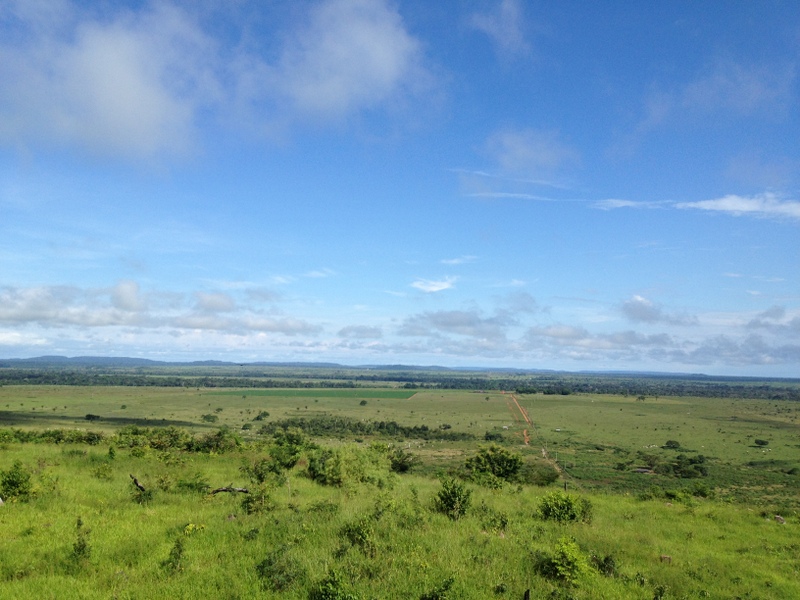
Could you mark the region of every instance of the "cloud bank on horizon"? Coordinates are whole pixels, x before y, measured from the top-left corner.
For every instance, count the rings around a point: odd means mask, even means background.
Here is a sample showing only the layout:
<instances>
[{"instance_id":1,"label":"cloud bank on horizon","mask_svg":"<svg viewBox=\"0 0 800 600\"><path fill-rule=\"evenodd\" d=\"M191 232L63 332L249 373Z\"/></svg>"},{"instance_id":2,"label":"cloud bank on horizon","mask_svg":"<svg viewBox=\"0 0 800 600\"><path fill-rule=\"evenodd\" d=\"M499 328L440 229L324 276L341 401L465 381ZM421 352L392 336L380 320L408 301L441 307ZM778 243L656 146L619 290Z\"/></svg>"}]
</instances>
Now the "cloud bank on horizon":
<instances>
[{"instance_id":1,"label":"cloud bank on horizon","mask_svg":"<svg viewBox=\"0 0 800 600\"><path fill-rule=\"evenodd\" d=\"M800 375L800 88L798 78L800 16L791 1L756 5L624 6L614 3L535 6L516 0L438 5L420 0L309 0L283 5L175 0L108 3L8 1L0 11L0 358L48 354L137 356L156 359L297 360L548 368L681 371L760 376Z\"/></svg>"}]
</instances>

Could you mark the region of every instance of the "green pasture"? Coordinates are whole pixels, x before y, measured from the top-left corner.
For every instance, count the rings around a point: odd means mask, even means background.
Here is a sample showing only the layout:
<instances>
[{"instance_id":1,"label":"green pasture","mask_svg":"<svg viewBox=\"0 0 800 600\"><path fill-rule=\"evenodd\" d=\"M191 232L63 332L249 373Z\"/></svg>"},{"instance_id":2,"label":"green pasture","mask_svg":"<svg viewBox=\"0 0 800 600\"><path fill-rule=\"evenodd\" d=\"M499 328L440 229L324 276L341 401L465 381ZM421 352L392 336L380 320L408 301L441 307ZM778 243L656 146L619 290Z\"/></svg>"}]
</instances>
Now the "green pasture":
<instances>
[{"instance_id":1,"label":"green pasture","mask_svg":"<svg viewBox=\"0 0 800 600\"><path fill-rule=\"evenodd\" d=\"M288 419L341 417L359 421L393 421L404 426L423 426L468 434L472 440L452 441L409 439L392 440L418 453L424 473L459 466L467 453L483 442L486 432L501 436L503 443L530 458L541 456L543 451L560 466L569 484L577 489L599 489L638 494L655 485L671 489L688 483L676 478L637 472L645 454L666 462L680 455L705 456L709 474L701 481L721 496L750 503L796 509L800 504L800 402L682 397L640 397L615 395L518 395L518 399L533 423L529 427L507 393L447 390L401 390L388 388L227 390L196 388L81 387L69 386L0 386L0 428L45 429L90 429L110 434L124 425L175 426L197 433L228 427L246 440L258 440L261 425ZM679 442L679 450L664 448L668 441ZM96 415L99 420L88 421L85 415ZM526 429L531 444L523 444ZM765 446L756 445L756 439L768 442Z\"/></svg>"},{"instance_id":2,"label":"green pasture","mask_svg":"<svg viewBox=\"0 0 800 600\"><path fill-rule=\"evenodd\" d=\"M537 508L548 489L510 485L494 490L468 484L472 501L466 516L454 522L433 510L433 500L442 485L435 478L387 474L376 483L353 483L340 487L322 486L305 477L304 459L282 483L271 488L271 505L263 513L247 514L242 505L243 494L204 494L180 487L184 481L206 481L211 488L227 485L254 487L240 468L263 456L263 450L249 448L218 455L147 452L137 455L122 447L110 458L107 446L6 444L0 457L0 472L18 460L32 473L36 494L30 502L9 502L0 508L0 598L102 598L317 598L311 592L334 568L347 592L358 598L423 598L449 584L447 599L521 598L527 588L533 597L568 597L577 599L726 598L791 598L800 596L800 565L796 515L780 525L772 515L703 498L679 503L638 500L630 496L580 492L592 505L592 520L584 523L560 523L537 518ZM535 568L537 555L553 553L565 539L576 542L581 566L574 582L568 585L542 576ZM130 474L154 491L147 503L136 503ZM610 558L613 569L605 575L591 566L592 560ZM282 581L286 586L276 591L271 582Z\"/></svg>"}]
</instances>

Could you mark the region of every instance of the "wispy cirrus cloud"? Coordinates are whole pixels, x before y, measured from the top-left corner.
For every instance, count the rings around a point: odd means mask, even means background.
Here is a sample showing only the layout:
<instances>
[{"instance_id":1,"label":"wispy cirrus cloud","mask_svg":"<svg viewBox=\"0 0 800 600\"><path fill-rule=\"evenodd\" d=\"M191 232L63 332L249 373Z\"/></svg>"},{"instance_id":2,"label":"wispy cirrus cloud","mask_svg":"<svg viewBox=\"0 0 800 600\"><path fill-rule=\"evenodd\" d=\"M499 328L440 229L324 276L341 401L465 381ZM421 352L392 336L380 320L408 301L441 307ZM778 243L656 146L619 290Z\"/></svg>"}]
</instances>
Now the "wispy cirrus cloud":
<instances>
[{"instance_id":1,"label":"wispy cirrus cloud","mask_svg":"<svg viewBox=\"0 0 800 600\"><path fill-rule=\"evenodd\" d=\"M504 173L509 174L523 175L531 177L552 176L560 172L563 168L578 163L580 158L578 151L562 139L561 133L553 130L528 129L501 129L490 135L486 142L486 151Z\"/></svg>"},{"instance_id":2,"label":"wispy cirrus cloud","mask_svg":"<svg viewBox=\"0 0 800 600\"><path fill-rule=\"evenodd\" d=\"M451 265L460 265L473 262L478 258L473 255L465 255L460 257L440 260L440 264Z\"/></svg>"},{"instance_id":3,"label":"wispy cirrus cloud","mask_svg":"<svg viewBox=\"0 0 800 600\"><path fill-rule=\"evenodd\" d=\"M446 277L440 280L418 279L409 285L421 291L428 293L433 293L446 290L452 288L457 280L457 277Z\"/></svg>"},{"instance_id":4,"label":"wispy cirrus cloud","mask_svg":"<svg viewBox=\"0 0 800 600\"><path fill-rule=\"evenodd\" d=\"M773 193L765 192L765 193L753 196L728 195L720 198L693 202L683 202L675 203L675 208L690 209L724 213L734 216L747 216L800 219L800 201L790 200L785 200Z\"/></svg>"},{"instance_id":5,"label":"wispy cirrus cloud","mask_svg":"<svg viewBox=\"0 0 800 600\"><path fill-rule=\"evenodd\" d=\"M592 204L593 208L604 210L627 209L672 209L696 210L728 214L732 216L748 216L764 218L800 219L800 201L786 199L772 192L765 192L750 196L731 194L718 198L696 201L685 202L667 201L636 201L612 199L599 201Z\"/></svg>"}]
</instances>

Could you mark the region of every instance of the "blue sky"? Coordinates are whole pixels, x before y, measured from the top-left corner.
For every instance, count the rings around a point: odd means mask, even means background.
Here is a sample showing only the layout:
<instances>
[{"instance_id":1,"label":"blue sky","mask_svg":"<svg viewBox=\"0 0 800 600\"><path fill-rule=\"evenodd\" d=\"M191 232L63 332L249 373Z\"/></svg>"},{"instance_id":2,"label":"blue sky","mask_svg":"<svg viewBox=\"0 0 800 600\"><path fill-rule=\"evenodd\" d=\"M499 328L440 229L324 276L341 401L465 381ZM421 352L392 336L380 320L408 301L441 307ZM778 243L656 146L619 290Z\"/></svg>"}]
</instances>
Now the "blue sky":
<instances>
[{"instance_id":1,"label":"blue sky","mask_svg":"<svg viewBox=\"0 0 800 600\"><path fill-rule=\"evenodd\" d=\"M169 360L334 361L341 363L633 370L800 377L800 13L795 2L587 2L322 0L293 2L8 0L0 4L0 357L115 355Z\"/></svg>"}]
</instances>

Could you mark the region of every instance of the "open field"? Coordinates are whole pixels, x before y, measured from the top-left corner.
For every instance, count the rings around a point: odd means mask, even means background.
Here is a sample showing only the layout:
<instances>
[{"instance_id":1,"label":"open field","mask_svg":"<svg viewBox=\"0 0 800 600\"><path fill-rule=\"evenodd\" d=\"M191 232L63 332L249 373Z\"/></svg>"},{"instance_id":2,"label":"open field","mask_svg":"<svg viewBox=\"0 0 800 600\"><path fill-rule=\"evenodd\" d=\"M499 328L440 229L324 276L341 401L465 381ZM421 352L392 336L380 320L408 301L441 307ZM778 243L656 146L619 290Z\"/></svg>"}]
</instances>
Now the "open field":
<instances>
[{"instance_id":1,"label":"open field","mask_svg":"<svg viewBox=\"0 0 800 600\"><path fill-rule=\"evenodd\" d=\"M225 390L196 387L0 386L0 473L7 475L17 463L29 475L34 492L28 502L8 502L0 508L0 598L207 598L210 590L220 597L353 598L520 598L527 588L533 597L584 598L800 597L800 546L796 543L800 514L800 404L787 401L595 394L515 394L486 390L409 390L396 388ZM558 466L560 478L542 488L523 478L511 483L470 479L465 463L488 438L532 468ZM592 504L592 520L568 524L543 520L537 511L545 495L563 488ZM307 432L293 467L258 482L253 465L273 463L282 425L298 425ZM463 517L454 521L433 509L447 474L463 479L473 502ZM308 474L327 450L347 457L342 464L368 465L366 473L323 486ZM19 441L49 430L101 432L90 444ZM542 564L569 551L577 553L575 578L568 580L547 574ZM413 454L417 462L411 473L392 473L384 453L389 446ZM682 478L664 468L702 455L704 473ZM319 596L327 576L339 576L340 596ZM263 502L252 512L242 500L260 494ZM207 493L223 486L248 489L249 493ZM149 490L144 499L132 485L131 474Z\"/></svg>"},{"instance_id":2,"label":"open field","mask_svg":"<svg viewBox=\"0 0 800 600\"><path fill-rule=\"evenodd\" d=\"M176 388L37 386L5 386L0 389L0 427L45 428L82 428L112 433L121 426L179 426L198 433L227 426L246 439L257 439L260 426L289 419L324 419L332 417L364 421L393 421L405 426L424 426L434 430L464 434L465 440L410 440L423 458L447 456L455 464L489 432L498 434L523 454L538 455L543 447L578 486L636 492L651 485L654 476L631 471L643 465L640 453L668 458L680 452L706 456L710 468L706 483L718 489L720 494L746 498L750 502L800 502L800 475L790 473L800 469L800 404L794 402L681 397L636 398L631 396L518 394L516 398L532 420L532 427L525 422L507 393L440 390L410 391L384 388L255 390L228 391ZM670 440L680 442L680 451L661 448ZM531 444L522 445L526 429ZM755 444L756 439L769 441L764 447ZM87 421L86 415L96 415L100 420ZM255 420L264 411L269 415Z\"/></svg>"}]
</instances>

